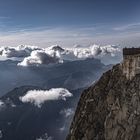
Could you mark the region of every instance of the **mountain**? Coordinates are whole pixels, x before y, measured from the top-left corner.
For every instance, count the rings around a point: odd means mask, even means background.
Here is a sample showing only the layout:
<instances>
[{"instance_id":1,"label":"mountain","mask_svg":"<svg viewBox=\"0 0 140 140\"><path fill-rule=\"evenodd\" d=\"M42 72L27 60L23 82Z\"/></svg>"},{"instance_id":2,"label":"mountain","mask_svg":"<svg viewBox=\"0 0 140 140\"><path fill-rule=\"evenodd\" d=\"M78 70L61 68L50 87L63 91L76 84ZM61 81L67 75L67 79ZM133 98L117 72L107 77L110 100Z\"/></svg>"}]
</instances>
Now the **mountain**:
<instances>
[{"instance_id":1,"label":"mountain","mask_svg":"<svg viewBox=\"0 0 140 140\"><path fill-rule=\"evenodd\" d=\"M64 52L65 50L59 46L57 44L55 47L54 45L51 49L55 51Z\"/></svg>"},{"instance_id":2,"label":"mountain","mask_svg":"<svg viewBox=\"0 0 140 140\"><path fill-rule=\"evenodd\" d=\"M98 77L105 71L111 67L111 65L107 66L103 64L97 59L92 58L90 59L73 61L60 64L53 65L47 66L38 66L40 67L33 66L27 67L17 66L17 63L19 63L19 61L5 60L7 61L0 61L0 78L1 76L0 85L0 96L4 95L5 94L9 91L16 87L22 86L25 85L31 85L38 86L44 88L48 87L46 88L62 87L67 88L71 90L87 87L92 84L93 81L97 80Z\"/></svg>"},{"instance_id":3,"label":"mountain","mask_svg":"<svg viewBox=\"0 0 140 140\"><path fill-rule=\"evenodd\" d=\"M38 140L42 138L43 140L47 139L46 137L51 138L49 139L53 138L53 140L61 140L65 139L73 114L76 104L79 99L80 94L83 89L76 90L70 92L74 94L71 98L67 98L67 100L52 100L44 102L40 107L39 107L32 103L25 103L20 100L20 97L24 96L29 90L45 90L43 89L38 87L32 86L21 86L23 87L16 88L9 92L5 95L0 98L0 132L1 140Z\"/></svg>"},{"instance_id":4,"label":"mountain","mask_svg":"<svg viewBox=\"0 0 140 140\"><path fill-rule=\"evenodd\" d=\"M84 91L82 94L75 113L67 138L67 140L140 140L140 83L140 75L136 74L133 78L129 79L124 75L123 69L121 64L118 64L110 70L103 74L101 78L93 85ZM129 69L134 67L128 67Z\"/></svg>"},{"instance_id":5,"label":"mountain","mask_svg":"<svg viewBox=\"0 0 140 140\"><path fill-rule=\"evenodd\" d=\"M102 73L112 67L111 65L106 66L100 62L100 60L92 58L88 58L88 59L69 62L66 62L62 64L53 65L49 66L31 67L23 67L17 66L18 61L14 61L10 60L0 62L0 69L1 67L0 74L1 75L0 88L5 92L14 87L18 87L1 96L0 99L0 139L5 140L38 140L43 139L64 140L68 132L73 115L78 101L82 91L90 85L99 78ZM35 90L38 91L46 90L52 88L66 88L74 95L65 101L65 97L63 100L51 100L43 102L41 106L34 104L33 100L28 100L31 102L24 102L19 98L24 96L29 91ZM38 97L38 100L41 100L43 98ZM32 97L36 97L35 93ZM20 86L22 85L29 85L27 86Z\"/></svg>"}]
</instances>

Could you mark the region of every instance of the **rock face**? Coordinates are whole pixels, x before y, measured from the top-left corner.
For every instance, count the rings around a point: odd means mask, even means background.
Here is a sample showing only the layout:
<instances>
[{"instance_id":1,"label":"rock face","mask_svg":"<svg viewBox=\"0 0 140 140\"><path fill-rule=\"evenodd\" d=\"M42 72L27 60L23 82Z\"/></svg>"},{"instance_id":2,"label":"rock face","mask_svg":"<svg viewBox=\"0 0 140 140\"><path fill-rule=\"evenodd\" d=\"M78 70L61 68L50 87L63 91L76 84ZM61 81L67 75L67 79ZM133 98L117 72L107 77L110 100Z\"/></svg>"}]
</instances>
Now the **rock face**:
<instances>
[{"instance_id":1,"label":"rock face","mask_svg":"<svg viewBox=\"0 0 140 140\"><path fill-rule=\"evenodd\" d=\"M69 133L67 137L67 140L139 140L140 138L140 76L136 75L133 79L129 80L123 75L121 65L117 65L112 68L113 69L103 74L103 75L98 82L86 90L85 90L81 96L74 118L71 125Z\"/></svg>"}]
</instances>

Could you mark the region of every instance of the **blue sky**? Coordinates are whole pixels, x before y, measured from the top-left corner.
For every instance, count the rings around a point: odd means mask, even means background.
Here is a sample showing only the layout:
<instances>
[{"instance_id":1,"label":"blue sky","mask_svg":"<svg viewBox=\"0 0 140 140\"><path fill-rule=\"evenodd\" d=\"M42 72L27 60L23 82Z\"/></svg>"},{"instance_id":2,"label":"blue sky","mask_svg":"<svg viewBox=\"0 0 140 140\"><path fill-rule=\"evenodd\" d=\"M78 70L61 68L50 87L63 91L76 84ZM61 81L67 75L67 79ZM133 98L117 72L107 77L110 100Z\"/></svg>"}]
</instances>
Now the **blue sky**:
<instances>
[{"instance_id":1,"label":"blue sky","mask_svg":"<svg viewBox=\"0 0 140 140\"><path fill-rule=\"evenodd\" d=\"M134 45L140 45L139 36L140 38L140 16L139 18L140 10L140 0L0 0L0 45L14 45L23 44L38 45L42 47L46 47L50 45L57 44L67 47L71 46L75 44L82 44L84 45L96 43L101 44L111 44Z\"/></svg>"}]
</instances>

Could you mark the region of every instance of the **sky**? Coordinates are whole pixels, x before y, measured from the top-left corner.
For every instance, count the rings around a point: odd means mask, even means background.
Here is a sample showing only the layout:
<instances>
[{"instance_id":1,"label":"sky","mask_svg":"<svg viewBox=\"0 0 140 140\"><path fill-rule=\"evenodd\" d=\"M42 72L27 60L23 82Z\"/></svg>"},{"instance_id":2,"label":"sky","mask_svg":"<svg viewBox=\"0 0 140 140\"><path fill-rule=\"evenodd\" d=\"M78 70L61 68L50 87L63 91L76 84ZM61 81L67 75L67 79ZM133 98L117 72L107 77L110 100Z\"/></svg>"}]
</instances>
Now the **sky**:
<instances>
[{"instance_id":1,"label":"sky","mask_svg":"<svg viewBox=\"0 0 140 140\"><path fill-rule=\"evenodd\" d=\"M140 0L0 0L0 45L18 45L23 44L36 45L42 47L47 47L51 45L57 44L66 47L70 47L76 44L89 45L94 43L99 44L117 44L139 46L140 44L140 16L139 18L140 10Z\"/></svg>"}]
</instances>

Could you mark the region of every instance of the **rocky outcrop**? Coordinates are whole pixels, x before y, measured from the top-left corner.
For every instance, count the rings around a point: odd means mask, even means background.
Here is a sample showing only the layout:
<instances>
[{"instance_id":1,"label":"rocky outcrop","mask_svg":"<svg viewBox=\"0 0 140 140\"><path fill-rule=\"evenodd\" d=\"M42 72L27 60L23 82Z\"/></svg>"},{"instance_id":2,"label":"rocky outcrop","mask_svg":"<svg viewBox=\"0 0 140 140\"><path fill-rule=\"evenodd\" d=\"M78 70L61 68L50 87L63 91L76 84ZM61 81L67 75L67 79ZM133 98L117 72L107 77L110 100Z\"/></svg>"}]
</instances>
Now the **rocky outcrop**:
<instances>
[{"instance_id":1,"label":"rocky outcrop","mask_svg":"<svg viewBox=\"0 0 140 140\"><path fill-rule=\"evenodd\" d=\"M103 74L103 75L98 82L86 90L85 90L81 96L76 112L71 125L69 133L67 137L67 140L139 140L140 138L140 76L136 75L133 79L129 80L123 75L121 65L117 65L112 68L113 69Z\"/></svg>"}]
</instances>

